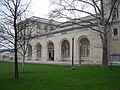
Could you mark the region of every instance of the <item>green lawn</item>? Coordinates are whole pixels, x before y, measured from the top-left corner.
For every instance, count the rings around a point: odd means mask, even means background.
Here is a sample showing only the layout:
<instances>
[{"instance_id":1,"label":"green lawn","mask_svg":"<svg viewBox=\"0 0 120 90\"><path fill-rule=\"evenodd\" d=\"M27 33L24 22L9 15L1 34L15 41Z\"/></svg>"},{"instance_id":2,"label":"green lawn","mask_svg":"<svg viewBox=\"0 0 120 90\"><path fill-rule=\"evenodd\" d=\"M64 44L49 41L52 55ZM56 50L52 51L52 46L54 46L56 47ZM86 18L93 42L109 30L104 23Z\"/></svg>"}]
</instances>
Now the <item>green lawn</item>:
<instances>
[{"instance_id":1,"label":"green lawn","mask_svg":"<svg viewBox=\"0 0 120 90\"><path fill-rule=\"evenodd\" d=\"M75 70L71 70L70 67L71 66L57 65L50 65L32 64L26 64L26 69L24 74L22 74L21 69L21 64L19 64L19 79L17 80L14 79L14 63L2 62L0 62L0 90L120 90L120 67L113 67L112 71L108 68L97 66L77 66L76 65Z\"/></svg>"}]
</instances>

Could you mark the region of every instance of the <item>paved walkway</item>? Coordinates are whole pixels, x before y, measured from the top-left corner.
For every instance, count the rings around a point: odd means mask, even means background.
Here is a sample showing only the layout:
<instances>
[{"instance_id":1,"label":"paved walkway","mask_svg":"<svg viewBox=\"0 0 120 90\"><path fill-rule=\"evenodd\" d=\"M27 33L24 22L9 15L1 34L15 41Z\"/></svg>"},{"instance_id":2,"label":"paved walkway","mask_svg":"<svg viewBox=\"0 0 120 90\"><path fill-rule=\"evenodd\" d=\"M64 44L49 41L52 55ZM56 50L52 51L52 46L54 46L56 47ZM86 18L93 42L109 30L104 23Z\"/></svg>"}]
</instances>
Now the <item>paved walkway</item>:
<instances>
[{"instance_id":1,"label":"paved walkway","mask_svg":"<svg viewBox=\"0 0 120 90\"><path fill-rule=\"evenodd\" d=\"M72 65L72 62L66 61L37 61L27 60L24 62L28 63L41 64L50 64L63 65ZM78 63L74 63L76 65L80 65ZM22 60L19 60L19 62L22 62Z\"/></svg>"},{"instance_id":2,"label":"paved walkway","mask_svg":"<svg viewBox=\"0 0 120 90\"><path fill-rule=\"evenodd\" d=\"M40 64L50 64L63 65L67 65L72 66L72 62L70 61L37 61L29 60L25 60L25 63L29 63ZM82 62L82 64L79 64L79 62L74 62L74 65L77 65L75 66L80 65L101 65L99 64L94 63L94 64L90 62ZM5 60L3 61L14 62L13 60L12 60ZM24 62L21 60L17 61L20 62Z\"/></svg>"},{"instance_id":3,"label":"paved walkway","mask_svg":"<svg viewBox=\"0 0 120 90\"><path fill-rule=\"evenodd\" d=\"M72 66L72 62L68 61L37 61L29 60L24 61L27 63L41 64L50 64L63 65L67 65ZM74 65L78 66L81 65L83 66L84 65L102 65L98 63L88 62L83 62L80 64L78 63L80 62L74 62ZM115 65L116 66L120 66L120 62L112 62L113 67ZM5 60L3 61L14 62L13 60L12 60ZM20 62L22 62L22 60L17 61ZM110 62L109 65L111 65ZM0 61L1 61L1 60L0 59Z\"/></svg>"},{"instance_id":4,"label":"paved walkway","mask_svg":"<svg viewBox=\"0 0 120 90\"><path fill-rule=\"evenodd\" d=\"M31 60L27 60L24 62L29 63L42 64L50 64L63 65L67 65L72 66L72 62L70 61L35 61ZM82 62L80 65L79 62L74 62L75 67L76 66L83 65L101 65L97 63L87 62ZM21 62L22 62L22 60L18 61Z\"/></svg>"}]
</instances>

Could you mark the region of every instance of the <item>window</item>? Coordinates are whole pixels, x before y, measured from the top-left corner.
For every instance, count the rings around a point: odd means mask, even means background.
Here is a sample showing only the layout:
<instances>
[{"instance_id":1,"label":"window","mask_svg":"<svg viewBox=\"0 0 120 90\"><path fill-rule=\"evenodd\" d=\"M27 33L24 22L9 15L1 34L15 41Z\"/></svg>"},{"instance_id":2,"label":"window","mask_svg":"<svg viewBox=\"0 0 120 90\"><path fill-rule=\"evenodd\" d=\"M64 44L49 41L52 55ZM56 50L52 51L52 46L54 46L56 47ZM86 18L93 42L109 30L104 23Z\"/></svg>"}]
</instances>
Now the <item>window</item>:
<instances>
[{"instance_id":1,"label":"window","mask_svg":"<svg viewBox=\"0 0 120 90\"><path fill-rule=\"evenodd\" d=\"M41 27L40 23L37 23L37 33L40 33Z\"/></svg>"},{"instance_id":2,"label":"window","mask_svg":"<svg viewBox=\"0 0 120 90\"><path fill-rule=\"evenodd\" d=\"M118 30L119 29L115 28L113 30L113 36L118 36L119 34Z\"/></svg>"},{"instance_id":3,"label":"window","mask_svg":"<svg viewBox=\"0 0 120 90\"><path fill-rule=\"evenodd\" d=\"M46 25L44 25L44 32L47 33L48 31L48 26Z\"/></svg>"},{"instance_id":4,"label":"window","mask_svg":"<svg viewBox=\"0 0 120 90\"><path fill-rule=\"evenodd\" d=\"M119 14L118 9L119 8L115 7L113 13L113 20L115 20L119 18Z\"/></svg>"},{"instance_id":5,"label":"window","mask_svg":"<svg viewBox=\"0 0 120 90\"><path fill-rule=\"evenodd\" d=\"M88 39L87 38L83 38L79 43L79 54L80 58L83 57L89 57L90 55L90 43Z\"/></svg>"},{"instance_id":6,"label":"window","mask_svg":"<svg viewBox=\"0 0 120 90\"><path fill-rule=\"evenodd\" d=\"M68 58L70 54L70 46L68 41L66 40L64 40L61 45L61 54L62 58Z\"/></svg>"},{"instance_id":7,"label":"window","mask_svg":"<svg viewBox=\"0 0 120 90\"><path fill-rule=\"evenodd\" d=\"M90 56L89 55L89 45L85 44L87 45L82 45L81 48L81 56L86 57Z\"/></svg>"},{"instance_id":8,"label":"window","mask_svg":"<svg viewBox=\"0 0 120 90\"><path fill-rule=\"evenodd\" d=\"M113 13L112 13L113 18L112 19L115 20L119 18L119 8L118 8L119 7L119 0L111 0L111 6L114 6L114 8L113 8ZM114 3L115 3L115 6ZM116 3L115 2L116 2Z\"/></svg>"},{"instance_id":9,"label":"window","mask_svg":"<svg viewBox=\"0 0 120 90\"><path fill-rule=\"evenodd\" d=\"M37 51L36 56L38 58L36 59L41 58L41 45L39 43L36 48L36 53Z\"/></svg>"},{"instance_id":10,"label":"window","mask_svg":"<svg viewBox=\"0 0 120 90\"><path fill-rule=\"evenodd\" d=\"M28 59L31 59L32 57L32 46L28 44Z\"/></svg>"}]
</instances>

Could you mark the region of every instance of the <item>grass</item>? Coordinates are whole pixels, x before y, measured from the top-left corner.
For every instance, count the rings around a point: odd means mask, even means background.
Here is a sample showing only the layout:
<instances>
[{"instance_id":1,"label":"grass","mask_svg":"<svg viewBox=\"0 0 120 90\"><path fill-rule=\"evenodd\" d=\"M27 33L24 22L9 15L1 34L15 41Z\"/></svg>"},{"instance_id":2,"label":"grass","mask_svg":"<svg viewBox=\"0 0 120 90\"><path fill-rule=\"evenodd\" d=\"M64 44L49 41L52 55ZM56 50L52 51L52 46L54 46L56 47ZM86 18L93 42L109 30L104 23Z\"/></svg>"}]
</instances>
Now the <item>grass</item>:
<instances>
[{"instance_id":1,"label":"grass","mask_svg":"<svg viewBox=\"0 0 120 90\"><path fill-rule=\"evenodd\" d=\"M76 65L75 70L71 70L70 67L71 66L57 65L50 65L32 64L26 64L26 67L24 75L21 70L21 64L19 64L19 79L17 80L14 79L14 63L2 62L0 62L0 90L120 90L120 67L113 67L112 71L108 68L97 66L77 66Z\"/></svg>"}]
</instances>

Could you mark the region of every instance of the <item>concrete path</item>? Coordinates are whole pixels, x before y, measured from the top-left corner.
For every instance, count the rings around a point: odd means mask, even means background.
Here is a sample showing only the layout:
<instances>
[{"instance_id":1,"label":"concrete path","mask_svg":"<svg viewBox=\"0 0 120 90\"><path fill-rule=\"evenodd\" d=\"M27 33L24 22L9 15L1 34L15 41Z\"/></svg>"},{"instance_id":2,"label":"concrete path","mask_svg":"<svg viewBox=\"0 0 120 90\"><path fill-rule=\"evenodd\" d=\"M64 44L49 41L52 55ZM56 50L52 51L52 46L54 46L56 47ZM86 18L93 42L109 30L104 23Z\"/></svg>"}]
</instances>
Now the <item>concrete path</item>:
<instances>
[{"instance_id":1,"label":"concrete path","mask_svg":"<svg viewBox=\"0 0 120 90\"><path fill-rule=\"evenodd\" d=\"M25 63L29 63L40 64L49 64L62 65L67 65L72 66L72 62L68 61L36 61L30 60L26 60ZM75 67L76 66L80 66L78 65L82 66L87 65L100 65L102 64L90 62L82 62L80 65L79 62L74 62ZM120 66L120 62L112 62L113 67L114 66ZM15 62L12 60L3 60L9 62ZM22 60L17 61L20 62L22 62ZM110 63L107 64L111 65ZM1 60L0 59L0 61L1 61Z\"/></svg>"},{"instance_id":2,"label":"concrete path","mask_svg":"<svg viewBox=\"0 0 120 90\"><path fill-rule=\"evenodd\" d=\"M27 60L24 62L29 63L42 64L50 64L63 65L67 65L72 66L72 62L70 61L35 61L31 60ZM75 67L76 66L80 66L83 65L81 66L88 65L99 65L101 64L89 62L82 62L80 65L79 62L74 62ZM22 60L21 60L18 62L22 62Z\"/></svg>"},{"instance_id":3,"label":"concrete path","mask_svg":"<svg viewBox=\"0 0 120 90\"><path fill-rule=\"evenodd\" d=\"M72 65L72 62L66 61L37 61L27 60L24 62L28 63L41 64L50 64L63 65ZM80 65L78 63L74 63L76 65ZM22 60L19 60L19 62L22 62Z\"/></svg>"}]
</instances>

